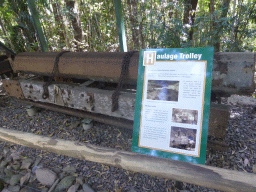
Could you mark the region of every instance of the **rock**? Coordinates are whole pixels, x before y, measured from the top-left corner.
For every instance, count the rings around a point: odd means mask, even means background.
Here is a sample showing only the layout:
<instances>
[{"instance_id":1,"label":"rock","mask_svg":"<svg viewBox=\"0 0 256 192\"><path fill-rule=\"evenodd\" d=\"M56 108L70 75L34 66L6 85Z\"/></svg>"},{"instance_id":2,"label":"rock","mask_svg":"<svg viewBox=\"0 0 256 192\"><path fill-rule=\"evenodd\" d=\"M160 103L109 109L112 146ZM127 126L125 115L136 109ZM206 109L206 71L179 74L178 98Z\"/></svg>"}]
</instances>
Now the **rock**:
<instances>
[{"instance_id":1,"label":"rock","mask_svg":"<svg viewBox=\"0 0 256 192\"><path fill-rule=\"evenodd\" d=\"M34 190L30 188L26 187L23 188L19 191L22 192L34 192Z\"/></svg>"},{"instance_id":2,"label":"rock","mask_svg":"<svg viewBox=\"0 0 256 192\"><path fill-rule=\"evenodd\" d=\"M0 167L5 167L8 163L10 161L6 160L3 160L0 165Z\"/></svg>"},{"instance_id":3,"label":"rock","mask_svg":"<svg viewBox=\"0 0 256 192\"><path fill-rule=\"evenodd\" d=\"M28 162L26 163L22 163L22 167L21 165L20 169L29 169L32 163Z\"/></svg>"},{"instance_id":4,"label":"rock","mask_svg":"<svg viewBox=\"0 0 256 192\"><path fill-rule=\"evenodd\" d=\"M249 165L250 163L248 159L246 157L244 160L244 165L245 167Z\"/></svg>"},{"instance_id":5,"label":"rock","mask_svg":"<svg viewBox=\"0 0 256 192\"><path fill-rule=\"evenodd\" d=\"M48 169L44 168L40 168L35 171L37 180L42 184L47 186L51 186L53 184L57 177L56 173L55 173L52 171Z\"/></svg>"},{"instance_id":6,"label":"rock","mask_svg":"<svg viewBox=\"0 0 256 192\"><path fill-rule=\"evenodd\" d=\"M38 166L38 165L42 159L42 157L37 157L35 163L34 162L33 167Z\"/></svg>"},{"instance_id":7,"label":"rock","mask_svg":"<svg viewBox=\"0 0 256 192\"><path fill-rule=\"evenodd\" d=\"M84 191L85 192L94 192L94 191L89 185L85 184L83 184L82 187Z\"/></svg>"},{"instance_id":8,"label":"rock","mask_svg":"<svg viewBox=\"0 0 256 192\"><path fill-rule=\"evenodd\" d=\"M6 168L5 167L4 172L7 177L11 177L14 173L10 170Z\"/></svg>"},{"instance_id":9,"label":"rock","mask_svg":"<svg viewBox=\"0 0 256 192\"><path fill-rule=\"evenodd\" d=\"M4 169L6 168L0 168L0 175L4 175Z\"/></svg>"},{"instance_id":10,"label":"rock","mask_svg":"<svg viewBox=\"0 0 256 192\"><path fill-rule=\"evenodd\" d=\"M21 169L29 169L33 161L33 159L29 158L25 159L22 161L22 163L20 170Z\"/></svg>"},{"instance_id":11,"label":"rock","mask_svg":"<svg viewBox=\"0 0 256 192\"><path fill-rule=\"evenodd\" d=\"M84 131L88 131L91 127L92 129L93 124L92 119L83 119L82 122L82 126Z\"/></svg>"},{"instance_id":12,"label":"rock","mask_svg":"<svg viewBox=\"0 0 256 192\"><path fill-rule=\"evenodd\" d=\"M18 170L20 169L20 165L18 164L14 164L13 163L12 168L17 171Z\"/></svg>"},{"instance_id":13,"label":"rock","mask_svg":"<svg viewBox=\"0 0 256 192\"><path fill-rule=\"evenodd\" d=\"M19 183L22 176L23 175L18 174L16 175L11 176L10 181L10 185L14 186L15 185Z\"/></svg>"},{"instance_id":14,"label":"rock","mask_svg":"<svg viewBox=\"0 0 256 192\"><path fill-rule=\"evenodd\" d=\"M15 152L11 154L11 156L14 162L15 161L22 159L21 158L20 154L16 152Z\"/></svg>"},{"instance_id":15,"label":"rock","mask_svg":"<svg viewBox=\"0 0 256 192\"><path fill-rule=\"evenodd\" d=\"M53 168L53 171L58 174L62 172L62 169L55 167L57 168Z\"/></svg>"},{"instance_id":16,"label":"rock","mask_svg":"<svg viewBox=\"0 0 256 192\"><path fill-rule=\"evenodd\" d=\"M69 166L67 166L62 170L67 173L71 173L71 174L76 172L76 168L73 166L67 165Z\"/></svg>"},{"instance_id":17,"label":"rock","mask_svg":"<svg viewBox=\"0 0 256 192\"><path fill-rule=\"evenodd\" d=\"M31 158L25 158L27 159L23 159L22 162L23 163L32 163L33 161L33 159Z\"/></svg>"},{"instance_id":18,"label":"rock","mask_svg":"<svg viewBox=\"0 0 256 192\"><path fill-rule=\"evenodd\" d=\"M133 187L127 192L136 192L136 191Z\"/></svg>"},{"instance_id":19,"label":"rock","mask_svg":"<svg viewBox=\"0 0 256 192\"><path fill-rule=\"evenodd\" d=\"M68 190L68 192L76 192L78 189L80 185L81 184L74 184L76 185L72 185Z\"/></svg>"},{"instance_id":20,"label":"rock","mask_svg":"<svg viewBox=\"0 0 256 192\"><path fill-rule=\"evenodd\" d=\"M4 156L5 155L10 151L8 147L5 147L3 151L4 152Z\"/></svg>"},{"instance_id":21,"label":"rock","mask_svg":"<svg viewBox=\"0 0 256 192\"><path fill-rule=\"evenodd\" d=\"M21 177L20 182L20 186L24 186L22 185L25 184L29 181L31 173L29 171L26 175Z\"/></svg>"},{"instance_id":22,"label":"rock","mask_svg":"<svg viewBox=\"0 0 256 192\"><path fill-rule=\"evenodd\" d=\"M4 181L2 180L0 180L0 190L1 192L4 188Z\"/></svg>"},{"instance_id":23,"label":"rock","mask_svg":"<svg viewBox=\"0 0 256 192\"><path fill-rule=\"evenodd\" d=\"M254 164L253 167L253 173L256 173L256 164Z\"/></svg>"},{"instance_id":24,"label":"rock","mask_svg":"<svg viewBox=\"0 0 256 192\"><path fill-rule=\"evenodd\" d=\"M76 121L72 123L71 124L69 127L71 129L73 129L79 126L80 124L80 122L78 121Z\"/></svg>"},{"instance_id":25,"label":"rock","mask_svg":"<svg viewBox=\"0 0 256 192\"><path fill-rule=\"evenodd\" d=\"M3 158L2 154L1 156L0 154L0 160L4 159Z\"/></svg>"},{"instance_id":26,"label":"rock","mask_svg":"<svg viewBox=\"0 0 256 192\"><path fill-rule=\"evenodd\" d=\"M84 178L80 176L81 177L77 177L76 179L76 183L82 185L84 182L83 183L84 179Z\"/></svg>"},{"instance_id":27,"label":"rock","mask_svg":"<svg viewBox=\"0 0 256 192\"><path fill-rule=\"evenodd\" d=\"M60 179L57 179L51 187L48 192L52 192L55 188L58 183L59 183Z\"/></svg>"},{"instance_id":28,"label":"rock","mask_svg":"<svg viewBox=\"0 0 256 192\"><path fill-rule=\"evenodd\" d=\"M55 190L55 191L59 191L69 188L73 183L75 179L75 177L73 176L68 176L66 177L65 177L60 181Z\"/></svg>"},{"instance_id":29,"label":"rock","mask_svg":"<svg viewBox=\"0 0 256 192\"><path fill-rule=\"evenodd\" d=\"M62 179L66 176L66 173L65 172L61 172L59 175L59 178Z\"/></svg>"},{"instance_id":30,"label":"rock","mask_svg":"<svg viewBox=\"0 0 256 192\"><path fill-rule=\"evenodd\" d=\"M36 115L37 113L38 115L38 109L36 107L32 106L33 107L27 108L27 113L29 117L32 117Z\"/></svg>"},{"instance_id":31,"label":"rock","mask_svg":"<svg viewBox=\"0 0 256 192\"><path fill-rule=\"evenodd\" d=\"M10 191L6 188L5 188L0 192L12 192Z\"/></svg>"},{"instance_id":32,"label":"rock","mask_svg":"<svg viewBox=\"0 0 256 192\"><path fill-rule=\"evenodd\" d=\"M32 169L32 173L34 173L35 175L36 170L42 168L43 168L43 166L39 167L41 166L34 166Z\"/></svg>"},{"instance_id":33,"label":"rock","mask_svg":"<svg viewBox=\"0 0 256 192\"><path fill-rule=\"evenodd\" d=\"M241 104L239 105L246 105L255 106L256 104L256 99L252 97L244 96L234 95L230 95L232 96L228 98L228 104L230 105L234 104L233 105Z\"/></svg>"},{"instance_id":34,"label":"rock","mask_svg":"<svg viewBox=\"0 0 256 192\"><path fill-rule=\"evenodd\" d=\"M43 188L42 187L41 192L48 192L48 188Z\"/></svg>"},{"instance_id":35,"label":"rock","mask_svg":"<svg viewBox=\"0 0 256 192\"><path fill-rule=\"evenodd\" d=\"M19 192L20 191L20 187L16 185L17 186L9 186L8 189L9 191L14 192Z\"/></svg>"},{"instance_id":36,"label":"rock","mask_svg":"<svg viewBox=\"0 0 256 192\"><path fill-rule=\"evenodd\" d=\"M35 181L36 179L36 175L32 174L31 175L29 181L29 183L31 183Z\"/></svg>"}]
</instances>

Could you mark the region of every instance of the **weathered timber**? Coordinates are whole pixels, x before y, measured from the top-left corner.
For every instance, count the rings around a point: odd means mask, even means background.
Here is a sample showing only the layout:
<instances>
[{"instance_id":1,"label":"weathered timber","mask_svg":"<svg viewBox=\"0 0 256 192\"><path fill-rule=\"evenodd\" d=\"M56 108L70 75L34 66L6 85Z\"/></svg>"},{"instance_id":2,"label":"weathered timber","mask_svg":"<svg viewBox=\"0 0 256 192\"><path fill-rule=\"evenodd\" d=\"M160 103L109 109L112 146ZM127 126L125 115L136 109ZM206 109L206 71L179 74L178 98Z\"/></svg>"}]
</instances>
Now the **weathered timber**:
<instances>
[{"instance_id":1,"label":"weathered timber","mask_svg":"<svg viewBox=\"0 0 256 192\"><path fill-rule=\"evenodd\" d=\"M228 191L256 191L256 175L248 173L229 170L208 166L200 165L184 162L140 154L131 152L123 151L101 147L89 144L79 143L71 141L50 138L29 133L0 128L0 140L16 144L48 151L62 155L70 156L81 159L109 165L128 170L147 174L164 178L177 180L219 190Z\"/></svg>"},{"instance_id":2,"label":"weathered timber","mask_svg":"<svg viewBox=\"0 0 256 192\"><path fill-rule=\"evenodd\" d=\"M212 90L220 95L241 94L253 93L254 89L255 53L241 52L237 53L233 52L233 53L228 52L228 53L214 53L213 71ZM125 53L66 53L60 57L59 64L59 75L65 77L89 79L100 81L113 82L117 83L120 77L122 61ZM19 71L43 75L50 75L52 74L55 58L58 53L26 52L28 53L19 53L14 60L13 68L15 72ZM136 84L138 71L139 57L139 53L136 53L132 56L129 68L129 73L125 83Z\"/></svg>"}]
</instances>

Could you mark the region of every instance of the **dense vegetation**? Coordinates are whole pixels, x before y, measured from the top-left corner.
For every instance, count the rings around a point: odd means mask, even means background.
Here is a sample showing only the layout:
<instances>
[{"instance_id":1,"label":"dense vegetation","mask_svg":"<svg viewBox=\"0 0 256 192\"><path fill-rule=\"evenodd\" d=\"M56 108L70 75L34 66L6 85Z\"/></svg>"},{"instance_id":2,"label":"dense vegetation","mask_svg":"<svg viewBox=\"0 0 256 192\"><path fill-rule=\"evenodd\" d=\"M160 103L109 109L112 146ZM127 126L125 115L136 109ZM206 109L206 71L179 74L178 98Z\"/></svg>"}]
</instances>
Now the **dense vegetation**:
<instances>
[{"instance_id":1,"label":"dense vegetation","mask_svg":"<svg viewBox=\"0 0 256 192\"><path fill-rule=\"evenodd\" d=\"M215 51L227 52L244 51L256 51L256 0L167 0L122 0L127 39L128 50L138 50L144 48L169 47L173 48L184 47L197 47L214 46ZM42 28L46 38L48 45L50 51L70 50L75 51L119 51L119 42L116 24L114 0L106 0L102 1L96 0L34 0L36 4ZM28 5L26 0L0 0L0 41L4 43L17 52L32 51L40 51L39 39L36 32Z\"/></svg>"}]
</instances>

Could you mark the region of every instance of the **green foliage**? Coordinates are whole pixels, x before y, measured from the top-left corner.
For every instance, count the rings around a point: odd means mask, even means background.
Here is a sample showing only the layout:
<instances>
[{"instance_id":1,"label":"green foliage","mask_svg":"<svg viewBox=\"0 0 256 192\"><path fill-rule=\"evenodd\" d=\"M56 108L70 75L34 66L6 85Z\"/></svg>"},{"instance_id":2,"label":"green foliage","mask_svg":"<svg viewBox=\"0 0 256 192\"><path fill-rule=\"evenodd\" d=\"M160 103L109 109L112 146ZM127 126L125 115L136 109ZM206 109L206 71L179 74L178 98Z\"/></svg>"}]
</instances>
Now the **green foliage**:
<instances>
[{"instance_id":1,"label":"green foliage","mask_svg":"<svg viewBox=\"0 0 256 192\"><path fill-rule=\"evenodd\" d=\"M18 26L13 26L11 29L10 38L13 43L13 44L15 48L16 53L23 52L27 51L26 50L24 44L25 46L25 41L22 37L21 39L22 36L21 31L21 27L17 25Z\"/></svg>"},{"instance_id":2,"label":"green foliage","mask_svg":"<svg viewBox=\"0 0 256 192\"><path fill-rule=\"evenodd\" d=\"M174 47L172 48L185 47L199 47L214 46L216 51L256 51L256 0L238 1L236 5L233 5L234 1L228 0L216 0L213 6L213 12L210 11L210 1L198 0L196 9L192 11L192 1L142 0L138 1L132 0L124 0L123 6L128 48L129 50L147 48ZM66 0L35 0L40 17L41 26L48 41L50 50L53 51L67 50L76 51L77 44L82 51L119 51L118 38L113 0L97 1L99 0L76 0L76 10L68 9L66 5ZM0 35L5 37L6 42L9 38L15 49L16 52L29 51L35 51L39 50L39 44L38 39L28 7L27 0L0 0L0 18L3 22L8 34L5 36L0 30ZM77 19L77 26L80 27L83 33L83 37L79 42L76 38L77 34L72 22L73 17ZM56 12L53 11L53 3L58 7L57 13L60 15L60 21L56 20ZM186 24L184 17L189 13Z\"/></svg>"}]
</instances>

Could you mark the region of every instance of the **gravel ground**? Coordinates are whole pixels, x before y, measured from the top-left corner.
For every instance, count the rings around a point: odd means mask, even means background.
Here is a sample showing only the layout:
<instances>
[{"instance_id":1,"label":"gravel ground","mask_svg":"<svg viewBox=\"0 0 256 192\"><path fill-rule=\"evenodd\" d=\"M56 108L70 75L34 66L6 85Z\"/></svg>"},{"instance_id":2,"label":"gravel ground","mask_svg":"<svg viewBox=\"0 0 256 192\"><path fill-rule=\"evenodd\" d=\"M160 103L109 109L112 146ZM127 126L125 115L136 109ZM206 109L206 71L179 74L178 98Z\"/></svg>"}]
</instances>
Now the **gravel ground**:
<instances>
[{"instance_id":1,"label":"gravel ground","mask_svg":"<svg viewBox=\"0 0 256 192\"><path fill-rule=\"evenodd\" d=\"M0 108L0 127L52 137L89 143L105 147L115 148L121 150L131 151L132 139L132 133L131 131L112 126L94 122L93 127L85 133L80 125L76 127L77 122L82 120L79 118L47 110L43 110L34 117L28 117L26 110L26 106L14 98L4 96L0 96L3 102ZM16 145L0 142L0 156L3 152L4 148L8 147L21 153L22 156L28 158L42 157L41 164L42 166L53 170L57 167L62 169L68 165L72 165L76 167L78 176L84 177L88 185L95 191L102 191L102 190L119 192L128 191L154 191L158 192L179 191L217 191L212 189L174 181L133 172L92 162L81 160L43 151ZM244 106L232 105L230 108L230 117L226 135L225 141L230 147L227 152L223 152L210 149L207 150L206 164L212 166L240 171L251 172L255 172L256 154L256 112L255 108L251 106ZM31 186L36 190L41 191L40 185L35 185ZM223 103L227 102L223 98ZM212 137L208 139L217 139Z\"/></svg>"}]
</instances>

